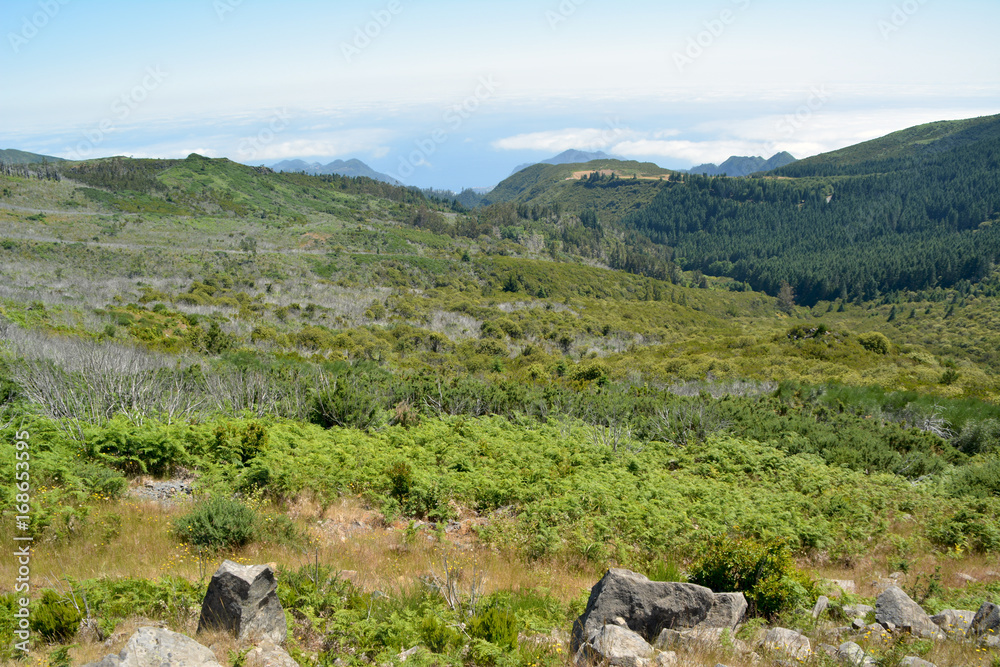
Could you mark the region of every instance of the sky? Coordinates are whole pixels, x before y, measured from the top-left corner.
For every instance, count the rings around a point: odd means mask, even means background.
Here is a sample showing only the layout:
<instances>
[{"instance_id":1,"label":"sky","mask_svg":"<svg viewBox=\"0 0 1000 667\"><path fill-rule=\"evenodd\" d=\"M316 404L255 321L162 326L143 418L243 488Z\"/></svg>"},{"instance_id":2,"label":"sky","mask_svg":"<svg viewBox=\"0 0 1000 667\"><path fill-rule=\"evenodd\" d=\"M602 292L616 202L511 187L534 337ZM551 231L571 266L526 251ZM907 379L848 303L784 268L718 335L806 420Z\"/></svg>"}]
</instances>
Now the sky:
<instances>
[{"instance_id":1,"label":"sky","mask_svg":"<svg viewBox=\"0 0 1000 667\"><path fill-rule=\"evenodd\" d=\"M0 21L0 146L73 159L111 156L179 158L195 153L256 165L294 158L320 162L356 158L408 184L454 190L495 185L522 163L540 161L568 149L596 150L677 170L738 155L770 156L782 150L801 158L858 143L924 122L1000 114L1000 4L994 0L796 0L716 0L705 2L662 0L373 0L4 0Z\"/></svg>"}]
</instances>

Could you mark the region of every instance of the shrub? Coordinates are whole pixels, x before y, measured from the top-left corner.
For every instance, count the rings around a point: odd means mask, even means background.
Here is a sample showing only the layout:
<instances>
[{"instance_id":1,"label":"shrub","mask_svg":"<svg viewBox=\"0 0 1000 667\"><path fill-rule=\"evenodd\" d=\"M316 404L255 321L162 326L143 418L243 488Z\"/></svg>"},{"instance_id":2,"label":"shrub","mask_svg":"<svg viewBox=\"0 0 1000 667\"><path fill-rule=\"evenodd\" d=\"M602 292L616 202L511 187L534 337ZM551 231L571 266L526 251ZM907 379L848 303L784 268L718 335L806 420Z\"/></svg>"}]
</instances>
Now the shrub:
<instances>
[{"instance_id":1,"label":"shrub","mask_svg":"<svg viewBox=\"0 0 1000 667\"><path fill-rule=\"evenodd\" d=\"M96 460L109 465L131 475L146 474L161 476L170 474L173 468L186 462L188 455L182 442L170 431L164 427L151 427L140 430L119 416L108 423L105 428L97 430L88 437L88 454Z\"/></svg>"},{"instance_id":2,"label":"shrub","mask_svg":"<svg viewBox=\"0 0 1000 667\"><path fill-rule=\"evenodd\" d=\"M973 420L966 423L959 434L953 439L952 444L961 451L970 455L991 453L1000 450L1000 420L990 418L981 420Z\"/></svg>"},{"instance_id":3,"label":"shrub","mask_svg":"<svg viewBox=\"0 0 1000 667\"><path fill-rule=\"evenodd\" d=\"M502 648L513 649L517 648L519 625L515 614L509 610L492 606L473 617L467 626L467 632L472 638L484 640Z\"/></svg>"},{"instance_id":4,"label":"shrub","mask_svg":"<svg viewBox=\"0 0 1000 667\"><path fill-rule=\"evenodd\" d=\"M176 519L174 523L175 534L183 541L198 546L213 548L223 548L244 546L253 540L258 533L259 521L256 512L251 508L236 500L216 496L200 503L190 512Z\"/></svg>"},{"instance_id":5,"label":"shrub","mask_svg":"<svg viewBox=\"0 0 1000 667\"><path fill-rule=\"evenodd\" d=\"M335 427L354 428L366 430L375 425L378 419L378 412L382 402L377 383L361 373L349 372L334 378L326 388L318 393L314 400L311 415L311 421L326 428Z\"/></svg>"},{"instance_id":6,"label":"shrub","mask_svg":"<svg viewBox=\"0 0 1000 667\"><path fill-rule=\"evenodd\" d=\"M867 350L876 354L886 355L890 352L891 344L888 338L883 334L879 332L871 332L869 333L858 335L858 342Z\"/></svg>"},{"instance_id":7,"label":"shrub","mask_svg":"<svg viewBox=\"0 0 1000 667\"><path fill-rule=\"evenodd\" d=\"M813 583L795 565L790 548L784 540L775 540L764 542L748 539L718 538L709 543L690 571L689 581L709 588L716 592L743 592L747 599L751 615L773 618L807 598Z\"/></svg>"},{"instance_id":8,"label":"shrub","mask_svg":"<svg viewBox=\"0 0 1000 667\"><path fill-rule=\"evenodd\" d=\"M75 605L67 599L60 597L54 590L45 590L38 604L31 615L30 627L46 640L59 642L64 641L74 636L79 628L82 615Z\"/></svg>"},{"instance_id":9,"label":"shrub","mask_svg":"<svg viewBox=\"0 0 1000 667\"><path fill-rule=\"evenodd\" d=\"M419 629L421 639L424 645L434 653L444 653L450 646L460 644L462 639L458 632L452 628L435 616L429 615L422 620Z\"/></svg>"}]
</instances>

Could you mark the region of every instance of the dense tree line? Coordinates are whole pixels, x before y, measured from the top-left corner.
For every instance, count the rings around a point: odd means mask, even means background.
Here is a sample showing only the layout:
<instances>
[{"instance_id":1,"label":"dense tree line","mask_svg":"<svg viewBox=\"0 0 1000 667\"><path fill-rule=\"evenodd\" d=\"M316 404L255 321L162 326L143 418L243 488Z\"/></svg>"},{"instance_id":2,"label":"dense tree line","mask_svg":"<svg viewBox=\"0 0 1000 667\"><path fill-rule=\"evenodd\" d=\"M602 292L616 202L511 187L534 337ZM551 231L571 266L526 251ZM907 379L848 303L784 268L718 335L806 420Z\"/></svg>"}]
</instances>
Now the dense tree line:
<instances>
[{"instance_id":1,"label":"dense tree line","mask_svg":"<svg viewBox=\"0 0 1000 667\"><path fill-rule=\"evenodd\" d=\"M789 180L768 178L740 179L689 177L686 183L667 183L649 206L624 218L621 226L637 231L657 245L671 247L683 268L729 277L775 295L784 280L790 284L802 304L812 304L825 299L870 299L887 292L952 286L963 280L978 281L987 275L1000 256L1000 138L943 152L866 163L870 169L896 169L886 172ZM833 169L824 165L810 173L798 168L802 176L815 176Z\"/></svg>"}]
</instances>

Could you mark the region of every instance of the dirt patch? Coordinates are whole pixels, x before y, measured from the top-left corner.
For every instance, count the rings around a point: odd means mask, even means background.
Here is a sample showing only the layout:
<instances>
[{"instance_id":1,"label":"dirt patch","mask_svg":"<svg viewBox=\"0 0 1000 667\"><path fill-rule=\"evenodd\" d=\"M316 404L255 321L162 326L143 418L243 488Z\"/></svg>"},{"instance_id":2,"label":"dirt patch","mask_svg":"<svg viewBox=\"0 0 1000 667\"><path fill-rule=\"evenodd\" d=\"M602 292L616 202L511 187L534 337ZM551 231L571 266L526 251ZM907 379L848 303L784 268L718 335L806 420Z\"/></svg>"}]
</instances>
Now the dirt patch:
<instances>
[{"instance_id":1,"label":"dirt patch","mask_svg":"<svg viewBox=\"0 0 1000 667\"><path fill-rule=\"evenodd\" d=\"M594 174L598 174L603 177L609 177L613 175L619 178L626 179L632 179L634 175L640 180L651 180L655 181L664 180L669 180L669 175L666 174L653 176L630 173L614 170L587 170L575 172L565 180L581 180L589 177Z\"/></svg>"}]
</instances>

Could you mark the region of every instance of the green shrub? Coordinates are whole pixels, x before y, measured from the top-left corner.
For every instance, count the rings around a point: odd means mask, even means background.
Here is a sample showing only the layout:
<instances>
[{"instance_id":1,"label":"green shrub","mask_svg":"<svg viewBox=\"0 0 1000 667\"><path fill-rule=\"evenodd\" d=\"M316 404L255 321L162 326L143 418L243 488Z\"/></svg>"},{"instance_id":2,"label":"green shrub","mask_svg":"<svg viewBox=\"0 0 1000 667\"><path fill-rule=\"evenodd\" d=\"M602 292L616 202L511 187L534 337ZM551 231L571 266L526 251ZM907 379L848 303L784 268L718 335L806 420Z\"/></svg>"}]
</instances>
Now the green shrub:
<instances>
[{"instance_id":1,"label":"green shrub","mask_svg":"<svg viewBox=\"0 0 1000 667\"><path fill-rule=\"evenodd\" d=\"M689 577L689 581L709 588L716 592L743 592L747 599L751 615L772 618L806 600L812 585L806 575L797 569L789 546L782 539L764 542L748 539L718 538L709 543L692 568Z\"/></svg>"},{"instance_id":2,"label":"green shrub","mask_svg":"<svg viewBox=\"0 0 1000 667\"><path fill-rule=\"evenodd\" d=\"M858 335L858 342L867 350L875 354L886 355L890 352L891 344L888 338L883 334L879 332L872 332Z\"/></svg>"},{"instance_id":3,"label":"green shrub","mask_svg":"<svg viewBox=\"0 0 1000 667\"><path fill-rule=\"evenodd\" d=\"M359 373L349 372L333 378L328 387L317 394L314 400L310 417L311 421L326 428L339 427L366 430L375 425L378 419L378 413L382 402L377 385L369 378Z\"/></svg>"},{"instance_id":4,"label":"green shrub","mask_svg":"<svg viewBox=\"0 0 1000 667\"><path fill-rule=\"evenodd\" d=\"M459 633L437 617L432 615L424 616L419 628L420 636L424 645L434 653L443 653L451 646L459 645L463 639Z\"/></svg>"},{"instance_id":5,"label":"green shrub","mask_svg":"<svg viewBox=\"0 0 1000 667\"><path fill-rule=\"evenodd\" d=\"M502 648L515 649L518 643L519 624L515 614L507 609L502 609L492 606L471 619L467 627L467 632L472 638L484 640Z\"/></svg>"},{"instance_id":6,"label":"green shrub","mask_svg":"<svg viewBox=\"0 0 1000 667\"><path fill-rule=\"evenodd\" d=\"M117 417L108 423L104 428L96 429L88 435L87 443L88 453L91 458L116 468L129 475L148 474L158 476L169 475L176 466L184 464L189 457L183 443L178 439L173 431L161 425L152 425L139 429L122 417Z\"/></svg>"},{"instance_id":7,"label":"green shrub","mask_svg":"<svg viewBox=\"0 0 1000 667\"><path fill-rule=\"evenodd\" d=\"M32 613L30 625L31 629L48 641L61 642L73 637L79 628L82 615L75 604L69 600L60 596L54 590L45 590L40 600Z\"/></svg>"},{"instance_id":8,"label":"green shrub","mask_svg":"<svg viewBox=\"0 0 1000 667\"><path fill-rule=\"evenodd\" d=\"M259 520L255 510L236 500L216 496L197 504L189 513L177 518L174 523L175 534L183 541L198 546L213 548L224 548L244 546L254 540L259 531Z\"/></svg>"},{"instance_id":9,"label":"green shrub","mask_svg":"<svg viewBox=\"0 0 1000 667\"><path fill-rule=\"evenodd\" d=\"M969 455L986 454L1000 450L1000 420L990 418L979 420L971 420L965 424L960 433L952 440L952 444L961 451Z\"/></svg>"},{"instance_id":10,"label":"green shrub","mask_svg":"<svg viewBox=\"0 0 1000 667\"><path fill-rule=\"evenodd\" d=\"M927 530L928 539L936 545L958 551L970 551L982 553L990 553L1000 550L1000 526L996 518L996 506L986 501L979 501L960 505L952 514L944 516L930 524Z\"/></svg>"}]
</instances>

